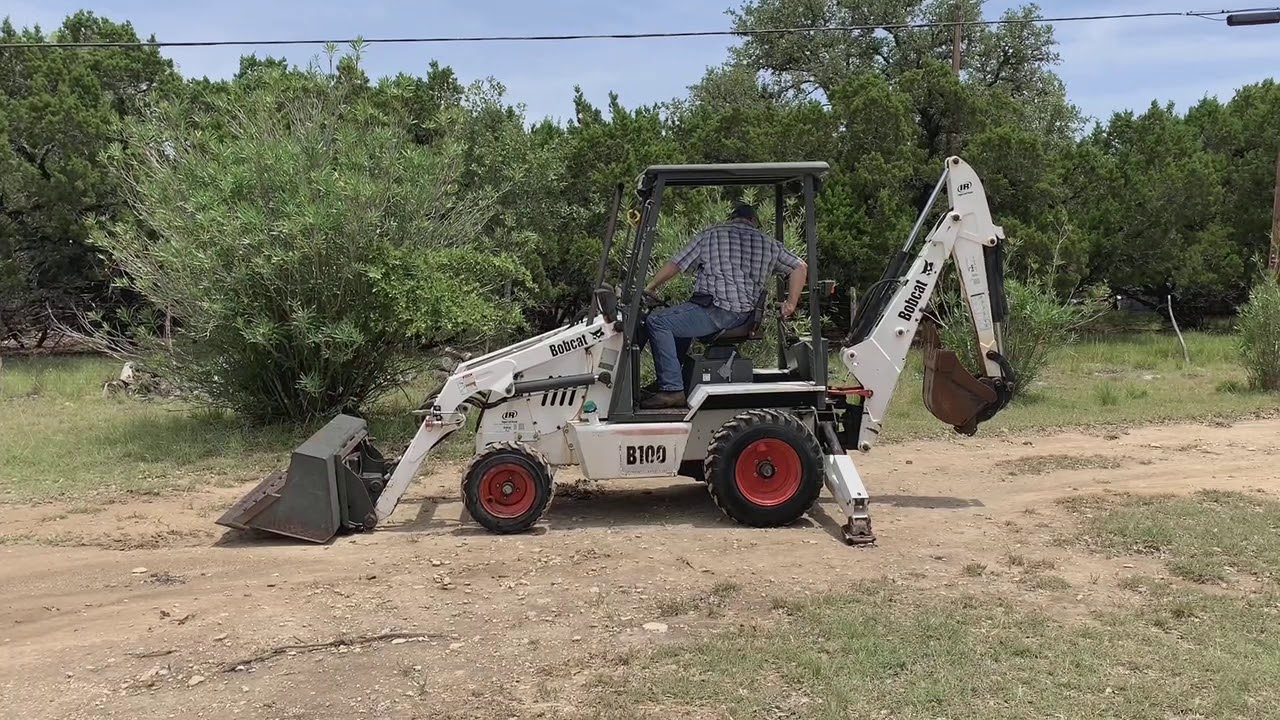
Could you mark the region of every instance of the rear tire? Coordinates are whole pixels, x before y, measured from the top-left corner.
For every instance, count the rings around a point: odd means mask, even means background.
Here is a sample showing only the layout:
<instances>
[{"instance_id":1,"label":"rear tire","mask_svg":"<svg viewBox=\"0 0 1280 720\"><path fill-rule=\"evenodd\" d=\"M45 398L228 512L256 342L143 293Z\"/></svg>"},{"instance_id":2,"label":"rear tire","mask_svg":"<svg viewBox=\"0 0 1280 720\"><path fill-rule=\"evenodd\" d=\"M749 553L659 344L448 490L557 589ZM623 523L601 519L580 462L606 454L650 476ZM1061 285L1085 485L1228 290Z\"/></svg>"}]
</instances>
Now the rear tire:
<instances>
[{"instance_id":1,"label":"rear tire","mask_svg":"<svg viewBox=\"0 0 1280 720\"><path fill-rule=\"evenodd\" d=\"M548 509L554 494L553 469L541 453L525 444L508 442L491 445L473 459L463 477L461 488L464 504L471 517L488 530L500 534L525 532L538 522Z\"/></svg>"},{"instance_id":2,"label":"rear tire","mask_svg":"<svg viewBox=\"0 0 1280 720\"><path fill-rule=\"evenodd\" d=\"M713 436L703 465L709 491L715 502L727 516L742 524L757 527L777 527L792 523L806 512L818 498L823 484L823 452L814 434L792 414L770 409L758 409L739 414L725 424Z\"/></svg>"}]
</instances>

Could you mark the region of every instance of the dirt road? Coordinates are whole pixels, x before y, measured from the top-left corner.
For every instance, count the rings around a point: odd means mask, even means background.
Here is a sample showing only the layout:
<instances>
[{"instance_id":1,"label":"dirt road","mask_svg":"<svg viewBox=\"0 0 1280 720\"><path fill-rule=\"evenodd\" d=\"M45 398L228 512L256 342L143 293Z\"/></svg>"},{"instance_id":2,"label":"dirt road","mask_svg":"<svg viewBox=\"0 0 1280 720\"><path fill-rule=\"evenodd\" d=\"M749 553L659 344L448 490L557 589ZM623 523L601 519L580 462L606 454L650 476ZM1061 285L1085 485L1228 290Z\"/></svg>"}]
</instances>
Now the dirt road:
<instances>
[{"instance_id":1,"label":"dirt road","mask_svg":"<svg viewBox=\"0 0 1280 720\"><path fill-rule=\"evenodd\" d=\"M983 437L883 446L858 461L872 495L877 546L853 549L838 542L838 513L826 493L807 519L787 529L755 530L736 526L721 516L700 483L678 478L588 485L561 471L561 490L542 528L512 538L488 535L469 522L456 496L458 468L439 465L417 482L386 526L322 546L242 537L212 523L248 486L96 507L84 504L7 507L0 535L0 706L13 718L438 718L577 717L590 675L631 647L682 639L717 627L771 622L770 601L828 591L859 578L889 578L942 592L956 592L970 583L1001 584L1033 603L1060 606L1064 612L1119 600L1115 579L1123 573L1160 571L1140 558L1104 559L1053 542L1075 526L1054 500L1083 492L1181 492L1210 487L1275 493L1280 420L1221 425L1192 425L1035 437ZM1002 560L1013 551L1054 558L1073 589L1063 594L1020 587ZM978 580L961 571L975 561L993 568ZM356 644L292 650L347 638Z\"/></svg>"}]
</instances>

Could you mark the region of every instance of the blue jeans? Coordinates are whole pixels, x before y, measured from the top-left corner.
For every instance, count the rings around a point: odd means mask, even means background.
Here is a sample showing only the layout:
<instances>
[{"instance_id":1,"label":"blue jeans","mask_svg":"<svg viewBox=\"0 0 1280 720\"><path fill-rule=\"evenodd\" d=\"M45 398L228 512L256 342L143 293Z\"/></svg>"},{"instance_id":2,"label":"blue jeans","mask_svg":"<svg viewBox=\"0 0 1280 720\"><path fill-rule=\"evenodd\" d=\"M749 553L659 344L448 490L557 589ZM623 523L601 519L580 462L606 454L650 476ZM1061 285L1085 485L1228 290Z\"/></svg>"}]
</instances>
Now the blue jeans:
<instances>
[{"instance_id":1,"label":"blue jeans","mask_svg":"<svg viewBox=\"0 0 1280 720\"><path fill-rule=\"evenodd\" d=\"M647 318L647 335L652 344L652 349L659 390L665 392L679 392L684 390L680 358L686 355L693 339L743 324L750 319L751 312L732 312L716 307L703 307L691 302L685 302L678 305L653 311Z\"/></svg>"}]
</instances>

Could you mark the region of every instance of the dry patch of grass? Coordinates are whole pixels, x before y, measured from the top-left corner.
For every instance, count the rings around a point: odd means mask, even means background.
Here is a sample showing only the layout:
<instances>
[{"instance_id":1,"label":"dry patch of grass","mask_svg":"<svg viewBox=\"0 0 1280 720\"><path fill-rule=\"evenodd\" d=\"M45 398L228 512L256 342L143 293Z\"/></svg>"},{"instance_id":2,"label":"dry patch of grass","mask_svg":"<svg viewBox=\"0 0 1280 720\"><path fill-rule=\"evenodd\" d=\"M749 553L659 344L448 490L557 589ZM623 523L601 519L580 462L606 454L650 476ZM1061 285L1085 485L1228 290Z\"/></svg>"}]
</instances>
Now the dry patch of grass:
<instances>
[{"instance_id":1,"label":"dry patch of grass","mask_svg":"<svg viewBox=\"0 0 1280 720\"><path fill-rule=\"evenodd\" d=\"M1280 578L1280 502L1261 495L1211 490L1184 496L1166 495L1146 496L1120 495L1075 497L1063 501L1064 505L1080 516L1083 526L1081 541L1093 549L1114 555L1131 554L1149 555L1163 559L1173 574L1187 580L1203 583L1229 581L1234 574L1243 573L1274 581Z\"/></svg>"},{"instance_id":2,"label":"dry patch of grass","mask_svg":"<svg viewBox=\"0 0 1280 720\"><path fill-rule=\"evenodd\" d=\"M600 673L595 696L608 717L780 717L821 720L863 717L979 719L1068 717L1166 720L1172 717L1276 717L1280 702L1280 627L1274 620L1277 597L1259 597L1244 601L1202 593L1161 593L1140 611L1102 612L1085 622L1072 622L991 595L933 596L886 583L868 583L843 594L781 605L785 620L762 628L744 627L670 646L660 646L630 657L625 673Z\"/></svg>"},{"instance_id":3,"label":"dry patch of grass","mask_svg":"<svg viewBox=\"0 0 1280 720\"><path fill-rule=\"evenodd\" d=\"M149 530L137 533L121 532L109 532L89 533L70 531L56 531L49 533L40 533L28 531L0 534L0 545L33 545L51 547L91 547L117 551L145 550L177 547L185 545L198 544L214 535L208 530L171 529Z\"/></svg>"},{"instance_id":4,"label":"dry patch of grass","mask_svg":"<svg viewBox=\"0 0 1280 720\"><path fill-rule=\"evenodd\" d=\"M1061 592L1071 589L1070 583L1064 578L1058 575L1038 573L1034 573L1023 576L1022 583L1026 586L1032 589L1050 592Z\"/></svg>"},{"instance_id":5,"label":"dry patch of grass","mask_svg":"<svg viewBox=\"0 0 1280 720\"><path fill-rule=\"evenodd\" d=\"M1016 553L1011 553L1005 556L1006 562L1011 566L1027 571L1051 570L1056 568L1056 562L1051 559L1045 558L1035 558Z\"/></svg>"},{"instance_id":6,"label":"dry patch of grass","mask_svg":"<svg viewBox=\"0 0 1280 720\"><path fill-rule=\"evenodd\" d=\"M1084 455L1056 454L1041 454L1024 456L1001 461L995 465L1009 476L1041 475L1066 470L1115 469L1121 467L1121 462L1116 458L1100 454Z\"/></svg>"},{"instance_id":7,"label":"dry patch of grass","mask_svg":"<svg viewBox=\"0 0 1280 720\"><path fill-rule=\"evenodd\" d=\"M659 617L668 618L701 611L710 617L719 617L731 598L741 592L741 585L734 581L723 580L715 582L708 590L699 593L667 596L657 601L653 608Z\"/></svg>"}]
</instances>

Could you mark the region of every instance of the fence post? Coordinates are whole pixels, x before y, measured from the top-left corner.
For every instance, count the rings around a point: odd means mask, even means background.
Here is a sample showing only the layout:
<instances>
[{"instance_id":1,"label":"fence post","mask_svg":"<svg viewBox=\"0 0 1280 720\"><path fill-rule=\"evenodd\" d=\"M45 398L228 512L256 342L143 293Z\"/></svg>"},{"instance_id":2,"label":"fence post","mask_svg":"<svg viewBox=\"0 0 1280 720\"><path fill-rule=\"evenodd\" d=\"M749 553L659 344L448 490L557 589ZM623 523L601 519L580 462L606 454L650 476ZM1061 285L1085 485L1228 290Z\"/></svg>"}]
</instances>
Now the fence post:
<instances>
[{"instance_id":1,"label":"fence post","mask_svg":"<svg viewBox=\"0 0 1280 720\"><path fill-rule=\"evenodd\" d=\"M1191 363L1187 346L1178 326L1173 310L1171 294L1167 296L1168 313L1183 350L1185 364L1190 365Z\"/></svg>"}]
</instances>

